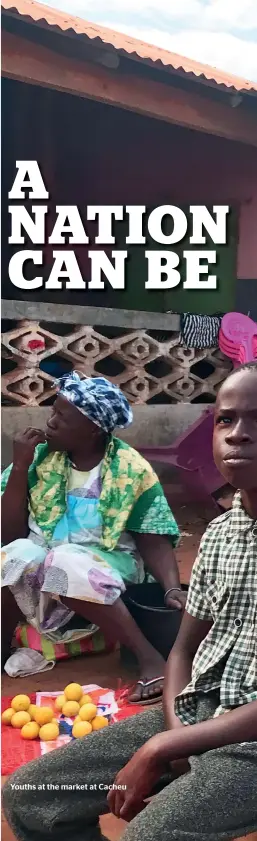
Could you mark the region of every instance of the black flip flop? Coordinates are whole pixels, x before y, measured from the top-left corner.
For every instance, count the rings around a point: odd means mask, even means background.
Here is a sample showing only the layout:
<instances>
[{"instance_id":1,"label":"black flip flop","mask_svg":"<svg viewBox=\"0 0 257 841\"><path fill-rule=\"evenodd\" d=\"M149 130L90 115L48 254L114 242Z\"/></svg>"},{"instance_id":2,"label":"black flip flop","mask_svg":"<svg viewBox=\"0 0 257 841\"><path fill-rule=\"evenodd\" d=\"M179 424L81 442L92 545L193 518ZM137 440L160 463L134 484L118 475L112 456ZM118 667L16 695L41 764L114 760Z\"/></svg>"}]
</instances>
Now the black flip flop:
<instances>
[{"instance_id":1,"label":"black flip flop","mask_svg":"<svg viewBox=\"0 0 257 841\"><path fill-rule=\"evenodd\" d=\"M162 689L158 695L154 695L146 699L142 698L137 701L132 701L130 702L136 705L143 706L152 705L160 702L162 699L163 690ZM140 680L137 681L137 685L144 687L142 688L147 688L156 683L164 680L164 676L159 676L159 677L152 679L148 681Z\"/></svg>"}]
</instances>

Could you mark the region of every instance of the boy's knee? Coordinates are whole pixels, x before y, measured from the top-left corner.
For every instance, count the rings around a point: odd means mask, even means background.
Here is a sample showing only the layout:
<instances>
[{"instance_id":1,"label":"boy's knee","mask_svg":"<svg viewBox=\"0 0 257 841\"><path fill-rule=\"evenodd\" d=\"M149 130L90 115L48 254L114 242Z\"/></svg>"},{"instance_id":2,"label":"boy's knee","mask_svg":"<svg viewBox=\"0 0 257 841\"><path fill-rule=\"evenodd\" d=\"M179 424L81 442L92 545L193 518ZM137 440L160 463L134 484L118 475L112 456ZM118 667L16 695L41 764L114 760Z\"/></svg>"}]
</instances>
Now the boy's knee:
<instances>
[{"instance_id":1,"label":"boy's knee","mask_svg":"<svg viewBox=\"0 0 257 841\"><path fill-rule=\"evenodd\" d=\"M14 811L19 810L19 805L24 798L24 794L23 783L21 780L22 775L22 771L18 771L10 777L3 787L2 792L2 802L3 810L7 818L11 818Z\"/></svg>"},{"instance_id":2,"label":"boy's knee","mask_svg":"<svg viewBox=\"0 0 257 841\"><path fill-rule=\"evenodd\" d=\"M28 784L28 766L25 766L12 774L4 786L2 792L2 800L3 810L9 823L12 825L17 819L26 827L26 816L32 815L37 807L38 800L36 791L34 789L33 781Z\"/></svg>"}]
</instances>

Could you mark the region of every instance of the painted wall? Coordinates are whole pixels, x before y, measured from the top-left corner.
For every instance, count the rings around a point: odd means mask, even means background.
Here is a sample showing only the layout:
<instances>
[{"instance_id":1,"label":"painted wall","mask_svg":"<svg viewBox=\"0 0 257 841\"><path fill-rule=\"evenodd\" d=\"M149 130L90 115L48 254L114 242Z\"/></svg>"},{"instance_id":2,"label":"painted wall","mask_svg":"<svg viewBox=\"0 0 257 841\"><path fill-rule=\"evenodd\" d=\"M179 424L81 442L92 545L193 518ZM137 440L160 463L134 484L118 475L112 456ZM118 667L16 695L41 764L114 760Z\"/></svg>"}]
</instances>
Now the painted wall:
<instances>
[{"instance_id":1,"label":"painted wall","mask_svg":"<svg viewBox=\"0 0 257 841\"><path fill-rule=\"evenodd\" d=\"M115 112L104 130L104 150L101 130L94 140L94 153L98 158L95 176L91 171L91 178L94 182L94 193L102 203L116 202L121 203L126 196L126 202L156 204L165 202L182 203L228 203L238 207L239 217L239 235L237 265L237 277L242 278L257 278L257 150L237 143L183 129L121 112Z\"/></svg>"},{"instance_id":2,"label":"painted wall","mask_svg":"<svg viewBox=\"0 0 257 841\"><path fill-rule=\"evenodd\" d=\"M257 279L257 150L243 145L174 126L117 109L44 89L3 80L3 119L5 126L3 153L3 208L7 208L7 193L14 177L16 159L37 158L41 163L43 174L53 198L53 203L78 204L81 208L88 204L144 204L151 206L166 203L181 204L196 203L227 203L237 208L239 217L239 237L237 259L237 277L241 280ZM76 248L84 278L90 275L90 266L85 248ZM3 210L3 242L7 242L8 226L7 214ZM101 294L101 305L118 305L109 295ZM98 293L89 293L86 304L100 303ZM5 248L2 271L3 279L8 276L8 262ZM158 302L152 306L162 312L158 292ZM48 263L52 265L52 253L48 247ZM73 303L78 303L76 293L71 293ZM14 294L12 286L8 298ZM6 295L5 280L3 294Z\"/></svg>"},{"instance_id":3,"label":"painted wall","mask_svg":"<svg viewBox=\"0 0 257 841\"><path fill-rule=\"evenodd\" d=\"M137 405L133 407L134 420L132 426L123 432L119 430L119 436L132 446L138 448L145 446L153 447L171 445L179 435L183 434L192 422L196 421L207 407L207 404L193 404L185 403L176 405L142 406ZM12 460L12 442L15 437L29 427L44 428L51 409L43 407L18 407L17 411L12 407L2 407L2 468L6 467ZM167 467L162 466L162 473L167 471ZM168 472L171 472L169 467Z\"/></svg>"}]
</instances>

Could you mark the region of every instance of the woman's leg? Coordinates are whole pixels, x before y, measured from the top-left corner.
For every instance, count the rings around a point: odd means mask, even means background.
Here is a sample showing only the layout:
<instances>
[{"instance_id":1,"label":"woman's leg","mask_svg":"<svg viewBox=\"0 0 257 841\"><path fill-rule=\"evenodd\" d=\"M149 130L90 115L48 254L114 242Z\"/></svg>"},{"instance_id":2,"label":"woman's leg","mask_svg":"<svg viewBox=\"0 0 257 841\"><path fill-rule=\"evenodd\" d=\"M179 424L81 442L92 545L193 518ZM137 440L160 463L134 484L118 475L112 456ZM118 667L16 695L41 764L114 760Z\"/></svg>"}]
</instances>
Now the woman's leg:
<instances>
[{"instance_id":1,"label":"woman's leg","mask_svg":"<svg viewBox=\"0 0 257 841\"><path fill-rule=\"evenodd\" d=\"M6 661L10 653L12 637L16 627L19 622L27 623L36 618L40 597L41 588L44 577L44 564L46 553L43 548L35 544L28 538L21 538L2 548L1 556L2 568L1 572L2 582L1 594L2 604L2 663Z\"/></svg>"},{"instance_id":2,"label":"woman's leg","mask_svg":"<svg viewBox=\"0 0 257 841\"><path fill-rule=\"evenodd\" d=\"M24 621L24 617L20 609L17 604L13 595L8 587L3 587L1 594L1 665L2 671L7 660L11 653L11 646L12 640L16 626L20 621Z\"/></svg>"},{"instance_id":3,"label":"woman's leg","mask_svg":"<svg viewBox=\"0 0 257 841\"><path fill-rule=\"evenodd\" d=\"M138 627L121 598L119 598L111 606L68 598L62 598L62 602L72 611L100 627L107 640L113 643L118 641L132 651L137 658L140 670L140 679L146 681L163 676L164 674L165 663L162 657L151 645L146 639ZM148 687L144 688L139 684L130 699L138 702L141 698L145 700L160 695L163 683L161 680L158 680Z\"/></svg>"}]
</instances>

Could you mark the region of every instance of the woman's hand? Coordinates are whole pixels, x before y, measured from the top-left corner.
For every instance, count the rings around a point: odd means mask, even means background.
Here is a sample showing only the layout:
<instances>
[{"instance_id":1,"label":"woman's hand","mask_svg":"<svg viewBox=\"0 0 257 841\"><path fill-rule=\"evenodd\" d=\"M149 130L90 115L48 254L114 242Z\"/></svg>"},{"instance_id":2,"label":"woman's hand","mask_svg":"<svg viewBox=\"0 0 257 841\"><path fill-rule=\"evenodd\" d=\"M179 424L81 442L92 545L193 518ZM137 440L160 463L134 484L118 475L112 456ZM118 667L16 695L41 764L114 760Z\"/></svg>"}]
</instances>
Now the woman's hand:
<instances>
[{"instance_id":1,"label":"woman's hand","mask_svg":"<svg viewBox=\"0 0 257 841\"><path fill-rule=\"evenodd\" d=\"M29 428L15 438L13 445L13 466L16 470L18 469L23 471L28 470L32 462L33 462L35 449L38 444L45 442L45 435L42 430L32 429L34 428Z\"/></svg>"},{"instance_id":2,"label":"woman's hand","mask_svg":"<svg viewBox=\"0 0 257 841\"><path fill-rule=\"evenodd\" d=\"M114 787L110 792L107 799L110 810L114 815L127 821L132 820L146 805L145 800L150 796L153 789L156 784L167 769L166 763L158 761L158 736L150 740L141 748L135 753L133 757L121 771L117 775L114 782Z\"/></svg>"},{"instance_id":3,"label":"woman's hand","mask_svg":"<svg viewBox=\"0 0 257 841\"><path fill-rule=\"evenodd\" d=\"M38 444L45 442L45 436L42 430L33 429L29 428L15 439L13 446L13 462L11 471L2 498L1 512L2 524L2 546L20 538L27 538L28 534L28 470L33 461L35 449Z\"/></svg>"}]
</instances>

